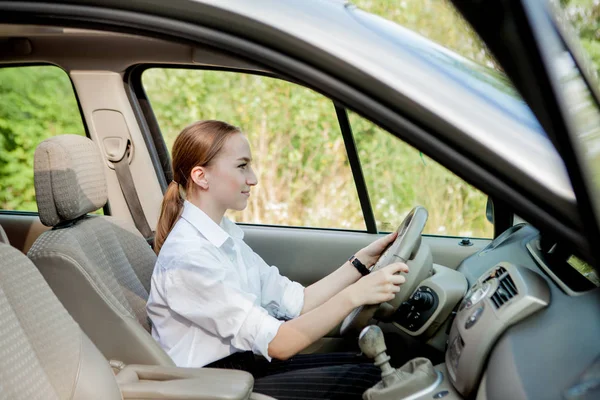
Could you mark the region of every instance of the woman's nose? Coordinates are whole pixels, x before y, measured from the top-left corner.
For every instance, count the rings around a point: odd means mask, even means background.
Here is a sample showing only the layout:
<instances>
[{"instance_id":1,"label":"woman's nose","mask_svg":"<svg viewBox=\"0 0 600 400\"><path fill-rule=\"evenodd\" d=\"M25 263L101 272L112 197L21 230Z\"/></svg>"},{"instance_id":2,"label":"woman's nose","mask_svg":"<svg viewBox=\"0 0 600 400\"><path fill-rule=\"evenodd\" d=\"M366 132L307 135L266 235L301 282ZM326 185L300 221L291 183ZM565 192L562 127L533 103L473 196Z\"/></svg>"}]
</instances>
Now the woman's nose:
<instances>
[{"instance_id":1,"label":"woman's nose","mask_svg":"<svg viewBox=\"0 0 600 400\"><path fill-rule=\"evenodd\" d=\"M250 169L250 173L248 177L246 182L248 186L253 186L257 184L257 178L253 170L254 169Z\"/></svg>"}]
</instances>

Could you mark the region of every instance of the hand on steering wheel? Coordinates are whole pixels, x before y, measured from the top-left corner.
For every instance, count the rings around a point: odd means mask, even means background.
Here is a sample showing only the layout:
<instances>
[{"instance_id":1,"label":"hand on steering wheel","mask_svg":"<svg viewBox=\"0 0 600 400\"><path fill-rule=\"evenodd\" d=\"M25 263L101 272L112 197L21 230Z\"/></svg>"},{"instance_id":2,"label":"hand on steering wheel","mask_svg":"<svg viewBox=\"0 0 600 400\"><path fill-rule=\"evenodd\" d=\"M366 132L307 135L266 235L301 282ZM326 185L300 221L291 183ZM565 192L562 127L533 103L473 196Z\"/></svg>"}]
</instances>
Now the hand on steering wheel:
<instances>
[{"instance_id":1,"label":"hand on steering wheel","mask_svg":"<svg viewBox=\"0 0 600 400\"><path fill-rule=\"evenodd\" d=\"M362 278L353 285L360 285L361 281L378 272L383 271L391 264L404 264L409 260L418 252L421 242L421 235L426 223L428 216L427 210L424 207L418 206L412 209L412 210L400 225L397 231L397 235L394 241L382 254L368 276ZM341 335L351 332L358 332L367 325L369 321L375 314L380 304L385 303L395 311L400 303L410 296L410 292L403 290L398 286L399 289L393 297L389 294L387 300L372 303L364 302L350 313L343 322L341 328ZM420 271L413 271L404 275L405 283L413 283L414 279L418 276ZM399 265L389 269L398 268L396 273L403 271ZM394 299L395 306L389 305L388 301ZM367 297L358 297L364 301ZM384 278L379 276L374 279Z\"/></svg>"},{"instance_id":2,"label":"hand on steering wheel","mask_svg":"<svg viewBox=\"0 0 600 400\"><path fill-rule=\"evenodd\" d=\"M405 277L399 274L399 272L408 272L408 265L399 262L391 264L372 273L362 278L349 288L352 294L351 297L356 307L363 305L368 305L379 304L394 299L396 295L400 290L400 285L406 281Z\"/></svg>"},{"instance_id":3,"label":"hand on steering wheel","mask_svg":"<svg viewBox=\"0 0 600 400\"><path fill-rule=\"evenodd\" d=\"M369 267L375 264L380 257L384 252L393 242L397 238L398 232L396 231L374 241L367 246L360 250L356 253L356 257L365 265Z\"/></svg>"}]
</instances>

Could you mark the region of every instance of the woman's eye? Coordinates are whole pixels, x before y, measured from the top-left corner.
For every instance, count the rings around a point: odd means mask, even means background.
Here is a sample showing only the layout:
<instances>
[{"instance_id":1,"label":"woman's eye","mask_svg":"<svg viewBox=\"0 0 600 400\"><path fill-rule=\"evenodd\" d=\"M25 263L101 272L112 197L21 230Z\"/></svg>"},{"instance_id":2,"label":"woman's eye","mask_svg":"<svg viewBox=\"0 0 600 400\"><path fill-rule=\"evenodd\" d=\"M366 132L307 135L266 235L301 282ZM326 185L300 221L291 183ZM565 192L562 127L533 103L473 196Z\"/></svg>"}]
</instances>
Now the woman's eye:
<instances>
[{"instance_id":1,"label":"woman's eye","mask_svg":"<svg viewBox=\"0 0 600 400\"><path fill-rule=\"evenodd\" d=\"M238 166L238 168L240 168L245 169L247 165L247 163L244 163Z\"/></svg>"}]
</instances>

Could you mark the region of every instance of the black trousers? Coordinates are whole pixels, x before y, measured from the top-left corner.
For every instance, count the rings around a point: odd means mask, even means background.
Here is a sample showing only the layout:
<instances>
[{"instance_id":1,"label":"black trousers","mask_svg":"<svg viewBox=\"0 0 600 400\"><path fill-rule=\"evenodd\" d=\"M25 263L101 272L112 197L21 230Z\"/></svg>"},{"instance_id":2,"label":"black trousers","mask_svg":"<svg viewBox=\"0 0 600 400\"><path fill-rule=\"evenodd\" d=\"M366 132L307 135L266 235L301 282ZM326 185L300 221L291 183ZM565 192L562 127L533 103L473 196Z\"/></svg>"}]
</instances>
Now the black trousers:
<instances>
[{"instance_id":1,"label":"black trousers","mask_svg":"<svg viewBox=\"0 0 600 400\"><path fill-rule=\"evenodd\" d=\"M354 353L333 353L297 355L285 361L277 360L269 362L263 358L256 358L252 352L243 352L234 354L206 366L213 368L223 368L244 370L251 373L255 377L254 392L271 396L279 400L320 399L362 399L362 395L365 390L371 387L381 379L381 372L379 368L374 366L371 360Z\"/></svg>"}]
</instances>

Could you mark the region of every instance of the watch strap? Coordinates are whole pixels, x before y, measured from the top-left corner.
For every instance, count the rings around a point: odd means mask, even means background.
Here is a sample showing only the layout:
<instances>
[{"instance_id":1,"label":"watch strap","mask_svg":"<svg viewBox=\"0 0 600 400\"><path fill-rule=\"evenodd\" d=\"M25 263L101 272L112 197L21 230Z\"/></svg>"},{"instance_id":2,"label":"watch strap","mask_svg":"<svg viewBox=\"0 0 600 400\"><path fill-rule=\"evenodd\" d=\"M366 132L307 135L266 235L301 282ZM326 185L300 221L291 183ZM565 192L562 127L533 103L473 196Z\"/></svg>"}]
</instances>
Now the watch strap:
<instances>
[{"instance_id":1,"label":"watch strap","mask_svg":"<svg viewBox=\"0 0 600 400\"><path fill-rule=\"evenodd\" d=\"M370 270L354 255L349 258L349 262L357 269L362 276L367 276L370 272Z\"/></svg>"}]
</instances>

